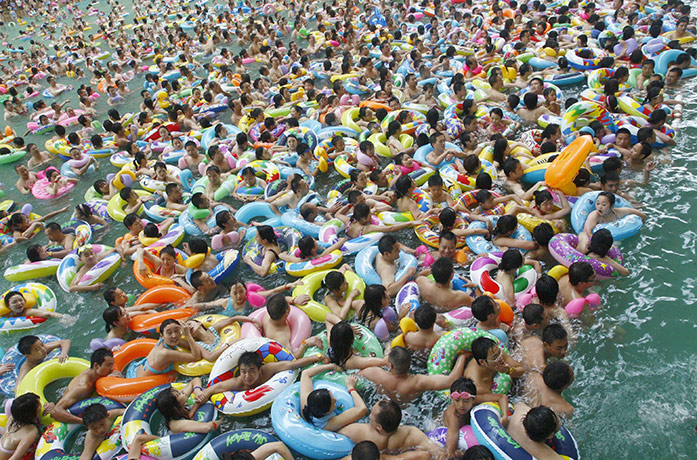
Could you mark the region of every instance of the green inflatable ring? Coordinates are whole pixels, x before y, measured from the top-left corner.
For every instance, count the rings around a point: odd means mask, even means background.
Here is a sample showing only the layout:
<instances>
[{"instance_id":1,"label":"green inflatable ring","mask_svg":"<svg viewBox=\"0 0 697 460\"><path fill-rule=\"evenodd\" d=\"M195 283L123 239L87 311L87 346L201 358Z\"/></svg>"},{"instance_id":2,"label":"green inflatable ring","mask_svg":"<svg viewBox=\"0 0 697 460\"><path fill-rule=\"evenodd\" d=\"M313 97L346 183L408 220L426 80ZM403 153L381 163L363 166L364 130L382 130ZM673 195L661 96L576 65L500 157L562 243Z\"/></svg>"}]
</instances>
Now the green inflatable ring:
<instances>
[{"instance_id":1,"label":"green inflatable ring","mask_svg":"<svg viewBox=\"0 0 697 460\"><path fill-rule=\"evenodd\" d=\"M211 213L209 209L201 209L197 208L190 202L188 206L189 216L193 219L206 219Z\"/></svg>"},{"instance_id":2,"label":"green inflatable ring","mask_svg":"<svg viewBox=\"0 0 697 460\"><path fill-rule=\"evenodd\" d=\"M383 358L384 354L380 342L371 330L362 325L353 323L352 326L356 326L360 329L360 333L356 335L353 343L353 347L358 354L363 357L372 357ZM346 377L351 373L357 372L357 370L341 371L342 372L331 371L320 374L313 379L326 380L345 386L346 384ZM327 332L325 331L318 335L322 343L321 348L313 347L308 347L303 356L315 356L319 353L326 355L329 347ZM357 386L361 390L365 384L363 379L359 379ZM312 367L322 363L318 363L308 367Z\"/></svg>"},{"instance_id":3,"label":"green inflatable ring","mask_svg":"<svg viewBox=\"0 0 697 460\"><path fill-rule=\"evenodd\" d=\"M0 164L6 164L18 161L24 157L27 153L27 150L22 150L16 149L5 155L0 155Z\"/></svg>"},{"instance_id":4,"label":"green inflatable ring","mask_svg":"<svg viewBox=\"0 0 697 460\"><path fill-rule=\"evenodd\" d=\"M485 337L490 339L500 345L500 341L495 336L484 330L465 327L454 330L440 338L436 343L431 351L427 364L427 370L429 375L444 375L450 373L460 351L470 352L472 342L479 337ZM492 389L492 393L501 394L506 394L510 391L512 384L512 379L510 375L497 373L493 381ZM502 346L503 351L508 352L506 348Z\"/></svg>"}]
</instances>

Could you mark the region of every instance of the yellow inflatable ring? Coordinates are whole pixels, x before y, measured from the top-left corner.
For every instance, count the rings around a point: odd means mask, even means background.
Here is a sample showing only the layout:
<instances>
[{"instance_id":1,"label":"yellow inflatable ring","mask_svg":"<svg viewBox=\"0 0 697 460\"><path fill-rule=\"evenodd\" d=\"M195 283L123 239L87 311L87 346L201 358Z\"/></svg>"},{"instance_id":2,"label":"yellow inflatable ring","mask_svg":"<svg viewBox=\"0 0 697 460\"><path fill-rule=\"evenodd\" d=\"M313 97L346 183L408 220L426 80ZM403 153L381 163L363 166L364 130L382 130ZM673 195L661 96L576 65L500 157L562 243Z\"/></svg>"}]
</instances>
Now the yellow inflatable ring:
<instances>
[{"instance_id":1,"label":"yellow inflatable ring","mask_svg":"<svg viewBox=\"0 0 697 460\"><path fill-rule=\"evenodd\" d=\"M214 363L203 359L198 361L189 363L175 363L174 368L178 373L188 376L198 376L210 373ZM238 340L241 334L241 328L238 321L224 328L219 334L220 336L218 343L215 349L219 348L224 343L230 344ZM207 329L224 320L228 320L227 316L216 314L210 314L197 317L192 319L199 322ZM181 351L187 351L183 349L177 348Z\"/></svg>"},{"instance_id":2,"label":"yellow inflatable ring","mask_svg":"<svg viewBox=\"0 0 697 460\"><path fill-rule=\"evenodd\" d=\"M359 108L354 107L346 110L342 113L341 118L342 125L348 128L352 129L358 133L361 133L363 130L356 122L355 120L358 119Z\"/></svg>"},{"instance_id":3,"label":"yellow inflatable ring","mask_svg":"<svg viewBox=\"0 0 697 460\"><path fill-rule=\"evenodd\" d=\"M134 172L126 167L118 171L113 178L112 182L116 189L120 190L127 186L123 183L122 176L127 176L131 178L131 183L136 183L136 177Z\"/></svg>"},{"instance_id":4,"label":"yellow inflatable ring","mask_svg":"<svg viewBox=\"0 0 697 460\"><path fill-rule=\"evenodd\" d=\"M79 358L69 357L64 364L59 363L57 359L46 361L29 371L17 386L16 391L16 397L28 393L33 393L39 396L41 403L45 405L48 402L44 393L46 386L58 380L66 378L73 378L77 376L82 372L90 368L89 361ZM44 425L48 425L54 421L50 416L46 415L41 418Z\"/></svg>"},{"instance_id":5,"label":"yellow inflatable ring","mask_svg":"<svg viewBox=\"0 0 697 460\"><path fill-rule=\"evenodd\" d=\"M110 217L116 221L123 222L126 215L123 209L126 203L120 196L119 194L115 194L109 201L107 205L107 211ZM148 196L152 195L148 192L143 190L133 190L140 196ZM138 215L142 214L143 210L143 206L141 205L137 212Z\"/></svg>"},{"instance_id":6,"label":"yellow inflatable ring","mask_svg":"<svg viewBox=\"0 0 697 460\"><path fill-rule=\"evenodd\" d=\"M306 313L311 320L321 322L325 320L326 316L331 310L326 305L314 300L314 294L320 287L326 275L333 270L326 270L313 273L302 278L303 284L295 288L293 292L293 297L297 297L298 295L305 294L309 296L311 300L306 304L298 307ZM347 271L344 275L349 285L348 292L357 289L362 293L355 300L359 300L363 298L363 293L366 286L364 282L355 272Z\"/></svg>"}]
</instances>

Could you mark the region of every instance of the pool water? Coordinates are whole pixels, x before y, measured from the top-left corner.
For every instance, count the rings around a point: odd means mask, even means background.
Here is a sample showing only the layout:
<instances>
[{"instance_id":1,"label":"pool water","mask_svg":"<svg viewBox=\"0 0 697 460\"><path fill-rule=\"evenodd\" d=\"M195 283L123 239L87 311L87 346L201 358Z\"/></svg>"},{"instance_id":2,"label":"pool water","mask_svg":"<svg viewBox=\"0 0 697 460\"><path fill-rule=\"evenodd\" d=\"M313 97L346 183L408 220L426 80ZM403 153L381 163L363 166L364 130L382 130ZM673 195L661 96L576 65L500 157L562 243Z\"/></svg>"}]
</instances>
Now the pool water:
<instances>
[{"instance_id":1,"label":"pool water","mask_svg":"<svg viewBox=\"0 0 697 460\"><path fill-rule=\"evenodd\" d=\"M596 290L602 297L602 307L575 320L579 338L570 348L568 359L574 368L576 380L565 395L577 410L568 425L578 442L584 458L603 459L695 458L697 395L693 388L697 375L693 354L697 341L697 289L697 271L694 267L697 247L697 213L691 208L697 201L697 142L697 85L689 80L683 89L685 104L683 120L674 126L678 129L677 146L671 150L670 161L653 171L650 186L635 188L630 192L642 205L649 218L640 234L620 244L631 276L601 284ZM49 333L72 339L71 356L89 357L89 340L105 335L101 313L105 306L101 292L69 295L61 290L54 277L37 280L50 286L59 298L57 311L71 315L75 321L69 325L50 319L30 333ZM116 169L105 158L98 173L88 174L69 195L52 201L39 201L30 196L21 196L13 189L16 178L12 165L0 165L0 179L9 198L33 204L36 212L42 214L66 205L74 206L82 201L83 194L93 181ZM438 426L437 420L448 402L428 393L405 410L404 422L414 424L427 431ZM135 296L144 290L134 281L130 263L119 269L107 283L107 287L118 286ZM272 430L268 411L256 416L236 419L225 417L223 427L227 429L249 427ZM260 283L268 288L287 282L289 277L274 274L262 280L241 263L233 277ZM0 271L25 260L26 243L1 254ZM122 113L137 110L143 79L142 73L128 85L134 91L126 104L116 107ZM107 232L96 237L98 242L111 245L126 229L115 222ZM339 177L332 171L331 175L318 178L317 189L325 193ZM17 342L23 333L8 333L0 336L0 346L6 348ZM411 230L398 233L399 240L414 246L420 244ZM16 132L23 133L27 119L23 117L9 122ZM51 136L27 136L26 141L42 145ZM76 87L88 81L62 78L58 81ZM372 390L366 396L369 407L381 397ZM104 96L96 104L101 114L109 110ZM74 108L78 107L76 95L58 97L59 103L69 97ZM639 178L640 173L625 171L623 178ZM4 278L0 280L0 293L11 285ZM16 38L19 28L6 28L11 38ZM63 213L55 221L66 222L70 216ZM39 236L32 240L44 244L45 237ZM29 42L10 41L28 48ZM219 118L229 123L229 113ZM60 168L61 159L52 162ZM316 323L315 333L322 328ZM235 52L240 49L227 45Z\"/></svg>"}]
</instances>

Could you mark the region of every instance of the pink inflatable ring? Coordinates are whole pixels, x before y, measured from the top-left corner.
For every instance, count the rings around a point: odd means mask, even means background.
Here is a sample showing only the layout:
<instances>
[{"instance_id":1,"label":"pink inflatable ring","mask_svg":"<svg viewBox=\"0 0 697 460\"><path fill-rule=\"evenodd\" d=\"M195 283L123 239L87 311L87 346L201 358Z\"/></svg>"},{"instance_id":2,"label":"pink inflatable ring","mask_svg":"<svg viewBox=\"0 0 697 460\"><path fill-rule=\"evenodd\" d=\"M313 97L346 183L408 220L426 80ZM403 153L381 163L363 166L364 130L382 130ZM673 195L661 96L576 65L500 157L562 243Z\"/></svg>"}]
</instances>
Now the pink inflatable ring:
<instances>
[{"instance_id":1,"label":"pink inflatable ring","mask_svg":"<svg viewBox=\"0 0 697 460\"><path fill-rule=\"evenodd\" d=\"M290 345L292 350L297 350L305 339L310 337L312 325L310 319L303 311L296 307L290 306L290 312L286 320L291 332ZM251 322L246 322L242 324L241 337L245 338L258 337L262 337L261 331ZM249 314L250 319L262 322L267 310L265 306Z\"/></svg>"}]
</instances>

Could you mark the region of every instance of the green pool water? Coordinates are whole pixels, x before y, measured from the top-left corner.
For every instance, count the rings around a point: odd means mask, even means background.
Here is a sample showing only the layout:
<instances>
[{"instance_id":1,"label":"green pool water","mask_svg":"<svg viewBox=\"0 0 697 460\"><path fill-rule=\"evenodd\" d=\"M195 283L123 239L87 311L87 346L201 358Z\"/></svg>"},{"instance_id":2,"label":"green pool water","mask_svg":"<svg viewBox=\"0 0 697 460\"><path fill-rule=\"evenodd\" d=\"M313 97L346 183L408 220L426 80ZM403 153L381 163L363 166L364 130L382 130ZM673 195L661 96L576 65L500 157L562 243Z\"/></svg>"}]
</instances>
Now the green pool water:
<instances>
[{"instance_id":1,"label":"green pool water","mask_svg":"<svg viewBox=\"0 0 697 460\"><path fill-rule=\"evenodd\" d=\"M566 395L577 410L569 425L585 459L630 459L695 458L697 395L693 388L697 375L693 354L697 341L695 326L697 319L697 271L695 267L697 244L697 216L691 205L697 203L697 122L693 121L697 113L697 86L688 80L683 88L685 104L683 120L674 126L679 129L677 145L671 152L672 161L653 171L650 186L631 191L649 217L640 235L620 244L632 274L623 279L604 282L595 289L602 297L602 308L576 321L578 339L567 357L575 370L576 380ZM62 291L53 277L39 280L53 289L58 298L58 311L75 317L74 325L66 325L52 319L34 329L31 333L48 333L73 339L72 356L89 357L89 340L105 335L101 313L105 306L101 292L70 295ZM104 158L99 173L86 176L69 196L50 201L39 201L30 196L21 196L13 189L16 178L12 165L0 165L0 179L9 198L31 203L40 215L63 206L79 204L85 191L98 177L117 170ZM404 420L427 430L437 426L435 421L447 403L427 394L406 410ZM120 268L107 283L107 287L118 286L133 294L144 291L135 281L129 264ZM225 421L224 428L253 427L272 430L268 411L254 417ZM0 254L0 270L24 261L26 248L25 244ZM134 93L127 104L116 107L121 113L137 109L143 79L140 75L129 84ZM98 241L110 245L126 228L116 222ZM0 334L0 346L6 349L21 337L22 333ZM325 192L339 177L334 173L318 180L318 189ZM240 266L234 277L261 282L248 268ZM262 280L266 288L286 282L288 277L274 275ZM24 132L27 119L23 117L9 123L18 132ZM419 244L412 232L399 233L400 238L413 245ZM28 136L25 141L43 144L49 136ZM77 86L85 82L62 78L59 82ZM12 286L3 277L0 281L0 293ZM106 113L108 107L103 96L96 107ZM371 390L367 396L369 405L380 397ZM73 94L57 98L62 101L69 97L76 108L78 98ZM6 29L12 39L17 37L17 27ZM47 241L42 234L33 240L43 244ZM629 179L638 174L628 172L623 175ZM55 219L64 223L68 214ZM229 113L220 118L229 122ZM60 168L61 159L52 163ZM29 43L12 41L28 47Z\"/></svg>"}]
</instances>

